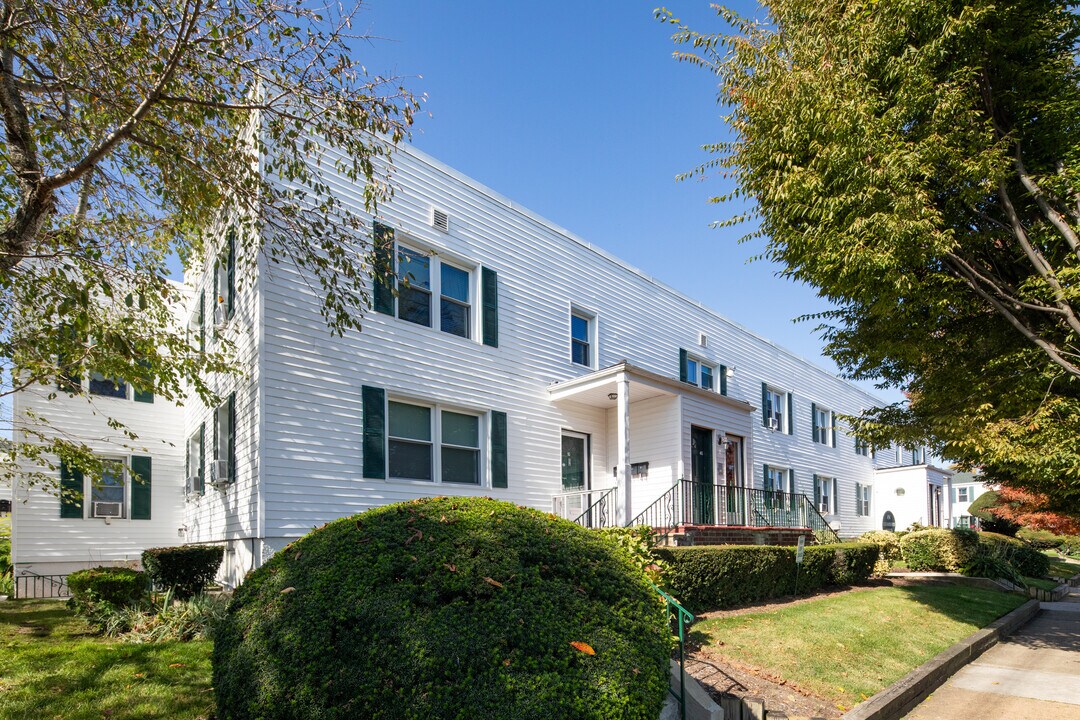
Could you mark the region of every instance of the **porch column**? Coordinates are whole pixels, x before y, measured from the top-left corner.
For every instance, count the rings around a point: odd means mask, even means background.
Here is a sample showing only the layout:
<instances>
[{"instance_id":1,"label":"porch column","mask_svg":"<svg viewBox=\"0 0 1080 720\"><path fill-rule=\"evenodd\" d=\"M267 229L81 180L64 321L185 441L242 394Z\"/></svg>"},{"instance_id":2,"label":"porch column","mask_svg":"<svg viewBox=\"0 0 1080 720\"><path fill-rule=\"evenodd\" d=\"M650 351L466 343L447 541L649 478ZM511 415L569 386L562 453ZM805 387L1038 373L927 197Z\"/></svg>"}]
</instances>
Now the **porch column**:
<instances>
[{"instance_id":1,"label":"porch column","mask_svg":"<svg viewBox=\"0 0 1080 720\"><path fill-rule=\"evenodd\" d=\"M629 448L630 440L630 416L629 379L625 373L620 373L616 376L617 396L617 457L619 470L618 475L623 507L623 517L620 525L627 526L633 518L632 510L630 452Z\"/></svg>"}]
</instances>

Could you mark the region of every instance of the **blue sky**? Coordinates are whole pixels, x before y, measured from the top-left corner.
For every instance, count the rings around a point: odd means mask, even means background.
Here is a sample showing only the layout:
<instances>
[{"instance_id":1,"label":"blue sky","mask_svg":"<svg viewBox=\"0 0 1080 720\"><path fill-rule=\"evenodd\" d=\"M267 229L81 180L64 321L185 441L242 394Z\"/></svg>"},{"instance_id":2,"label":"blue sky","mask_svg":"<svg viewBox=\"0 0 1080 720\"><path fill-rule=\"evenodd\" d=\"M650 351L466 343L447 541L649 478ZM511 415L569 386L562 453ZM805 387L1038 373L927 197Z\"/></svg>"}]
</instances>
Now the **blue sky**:
<instances>
[{"instance_id":1,"label":"blue sky","mask_svg":"<svg viewBox=\"0 0 1080 720\"><path fill-rule=\"evenodd\" d=\"M654 19L654 4L621 0L555 1L531 3L497 1L367 0L354 28L377 38L356 48L369 71L404 76L415 93L426 93L425 114L418 119L412 141L415 146L758 333L835 372L833 361L823 357L814 322L793 323L795 317L830 307L810 288L778 277L779 267L762 260L747 262L762 251L763 243L738 244L741 229L711 229L709 223L728 217L734 209L707 203L724 188L718 177L676 183L675 177L707 158L699 146L728 136L715 97L715 80L706 71L673 60L672 27ZM666 8L703 33L720 30L723 24L704 0L677 0ZM744 2L731 5L744 14L760 13L755 4ZM863 386L892 402L900 397L897 391L880 392L865 382Z\"/></svg>"}]
</instances>

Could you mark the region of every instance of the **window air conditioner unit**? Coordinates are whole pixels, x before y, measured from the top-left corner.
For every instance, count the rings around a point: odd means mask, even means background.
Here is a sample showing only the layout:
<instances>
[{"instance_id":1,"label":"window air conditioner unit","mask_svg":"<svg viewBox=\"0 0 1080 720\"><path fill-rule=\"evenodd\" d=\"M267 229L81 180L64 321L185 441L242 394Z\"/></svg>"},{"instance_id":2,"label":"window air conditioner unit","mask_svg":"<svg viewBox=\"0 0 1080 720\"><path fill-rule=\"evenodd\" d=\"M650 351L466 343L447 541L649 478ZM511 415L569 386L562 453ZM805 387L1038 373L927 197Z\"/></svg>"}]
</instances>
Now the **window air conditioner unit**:
<instances>
[{"instance_id":1,"label":"window air conditioner unit","mask_svg":"<svg viewBox=\"0 0 1080 720\"><path fill-rule=\"evenodd\" d=\"M118 502L93 502L93 516L97 518L120 518L122 515L122 505Z\"/></svg>"},{"instance_id":2,"label":"window air conditioner unit","mask_svg":"<svg viewBox=\"0 0 1080 720\"><path fill-rule=\"evenodd\" d=\"M197 493L200 482L200 478L198 474L193 474L187 478L187 489L188 493Z\"/></svg>"},{"instance_id":3,"label":"window air conditioner unit","mask_svg":"<svg viewBox=\"0 0 1080 720\"><path fill-rule=\"evenodd\" d=\"M214 325L220 328L227 324L227 320L226 309L224 303L219 303L214 306L213 319Z\"/></svg>"},{"instance_id":4,"label":"window air conditioner unit","mask_svg":"<svg viewBox=\"0 0 1080 720\"><path fill-rule=\"evenodd\" d=\"M229 474L229 462L226 460L213 460L210 465L210 473L211 483L216 487L223 486L231 482L232 479Z\"/></svg>"},{"instance_id":5,"label":"window air conditioner unit","mask_svg":"<svg viewBox=\"0 0 1080 720\"><path fill-rule=\"evenodd\" d=\"M769 417L769 428L775 430L779 430L779 420L775 417Z\"/></svg>"}]
</instances>

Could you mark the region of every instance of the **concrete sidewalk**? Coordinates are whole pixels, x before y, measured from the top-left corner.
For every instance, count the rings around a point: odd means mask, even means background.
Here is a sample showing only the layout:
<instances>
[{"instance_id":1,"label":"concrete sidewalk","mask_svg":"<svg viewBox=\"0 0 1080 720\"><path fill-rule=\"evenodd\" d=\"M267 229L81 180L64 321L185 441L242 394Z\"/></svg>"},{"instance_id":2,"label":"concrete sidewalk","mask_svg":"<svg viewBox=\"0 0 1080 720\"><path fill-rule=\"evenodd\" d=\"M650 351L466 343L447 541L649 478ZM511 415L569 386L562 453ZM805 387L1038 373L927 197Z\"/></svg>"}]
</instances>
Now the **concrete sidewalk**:
<instances>
[{"instance_id":1,"label":"concrete sidewalk","mask_svg":"<svg viewBox=\"0 0 1080 720\"><path fill-rule=\"evenodd\" d=\"M912 720L944 720L976 718L980 720L1080 720L1080 591L1073 589L1063 602L1042 602L1040 613L1017 633L988 650L976 660L959 671L906 717Z\"/></svg>"}]
</instances>

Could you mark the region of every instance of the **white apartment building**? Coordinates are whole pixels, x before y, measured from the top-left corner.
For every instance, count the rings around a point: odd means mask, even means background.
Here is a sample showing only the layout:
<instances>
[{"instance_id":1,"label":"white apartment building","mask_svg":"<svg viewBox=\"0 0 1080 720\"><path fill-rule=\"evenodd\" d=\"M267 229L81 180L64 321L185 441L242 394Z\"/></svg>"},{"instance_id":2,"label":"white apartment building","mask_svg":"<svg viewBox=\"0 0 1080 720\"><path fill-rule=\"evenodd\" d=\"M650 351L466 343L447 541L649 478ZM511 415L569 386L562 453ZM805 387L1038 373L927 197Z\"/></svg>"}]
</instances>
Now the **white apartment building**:
<instances>
[{"instance_id":1,"label":"white apartment building","mask_svg":"<svg viewBox=\"0 0 1080 720\"><path fill-rule=\"evenodd\" d=\"M224 404L210 409L192 396L182 409L126 397L94 398L143 426L153 474L150 519L139 519L135 486L124 476L121 516L106 520L95 513L95 489L84 483L87 498L78 513L48 494L15 490L15 571L62 574L75 566L134 560L148 544L220 542L228 548L221 579L230 586L291 541L328 521L392 502L435 495L491 496L594 524L625 524L663 517L663 523L768 526L779 517L806 525L806 508L793 499L800 495L843 537L882 527L887 511L902 530L896 492L881 491L881 470L904 466L923 495L949 480L912 451L872 451L847 433L838 415L856 415L881 401L409 146L394 153L396 194L370 221L369 231L400 278L372 279L373 302L362 331L332 337L319 315L320 298L297 268L236 255L235 230L224 224L215 234L220 260L185 278L193 300L183 321L204 347L229 337L236 345L242 373L213 379ZM22 393L14 410L44 402L70 416L73 432L107 436L86 413L86 398L62 396L46 401L49 388ZM332 184L346 204L363 208L362 189L342 180Z\"/></svg>"}]
</instances>

